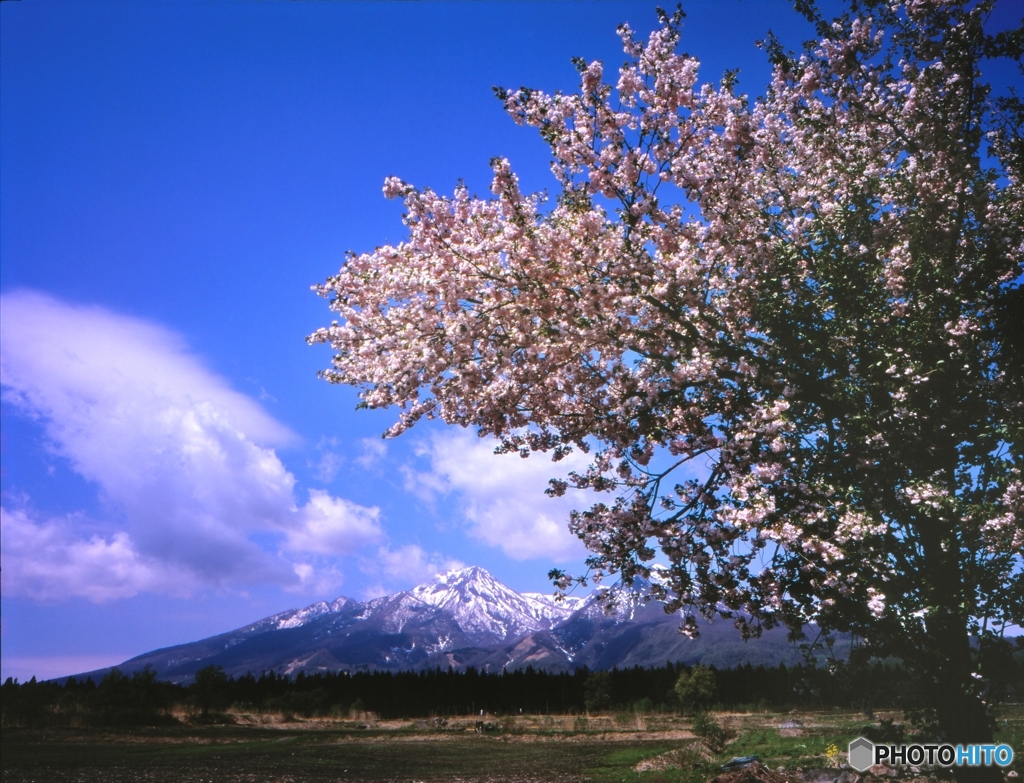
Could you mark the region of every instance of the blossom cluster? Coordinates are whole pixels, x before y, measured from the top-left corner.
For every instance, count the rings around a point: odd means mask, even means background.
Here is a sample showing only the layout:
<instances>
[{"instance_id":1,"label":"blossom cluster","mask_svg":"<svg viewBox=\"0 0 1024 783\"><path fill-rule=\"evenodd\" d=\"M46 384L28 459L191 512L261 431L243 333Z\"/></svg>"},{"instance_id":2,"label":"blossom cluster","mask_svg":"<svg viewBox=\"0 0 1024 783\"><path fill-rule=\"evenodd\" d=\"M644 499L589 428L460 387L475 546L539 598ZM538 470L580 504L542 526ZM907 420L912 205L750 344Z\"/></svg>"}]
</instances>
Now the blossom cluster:
<instances>
[{"instance_id":1,"label":"blossom cluster","mask_svg":"<svg viewBox=\"0 0 1024 783\"><path fill-rule=\"evenodd\" d=\"M798 57L769 41L775 71L766 97L752 101L729 81L701 85L697 59L677 52L682 17L669 17L643 42L625 25L619 31L628 60L610 85L601 62L579 62L580 92L498 91L508 113L548 141L561 194L553 205L523 191L508 159L493 160L492 198L475 198L461 185L448 197L389 177L384 195L404 199L408 240L348 258L339 273L317 287L339 319L309 337L336 351L326 380L358 386L366 407L400 407L395 436L426 416L498 437L503 451L550 452L557 461L575 448L592 454L591 468L551 484L551 495L575 487L607 493L609 499L574 514L569 525L591 551L595 574L647 575L658 550L673 566L654 590L673 610L731 617L746 636L783 622L796 632L807 622L868 632L932 600L918 581L931 564L964 578L960 600L983 606L1005 623L1024 619L997 594L1021 594L1020 454L1007 421L1023 409L1001 362L995 305L1023 267L1019 159L992 117L979 76L979 28L987 5L916 0L892 5L881 20L864 15L820 25L822 40ZM995 157L984 166L983 143Z\"/></svg>"}]
</instances>

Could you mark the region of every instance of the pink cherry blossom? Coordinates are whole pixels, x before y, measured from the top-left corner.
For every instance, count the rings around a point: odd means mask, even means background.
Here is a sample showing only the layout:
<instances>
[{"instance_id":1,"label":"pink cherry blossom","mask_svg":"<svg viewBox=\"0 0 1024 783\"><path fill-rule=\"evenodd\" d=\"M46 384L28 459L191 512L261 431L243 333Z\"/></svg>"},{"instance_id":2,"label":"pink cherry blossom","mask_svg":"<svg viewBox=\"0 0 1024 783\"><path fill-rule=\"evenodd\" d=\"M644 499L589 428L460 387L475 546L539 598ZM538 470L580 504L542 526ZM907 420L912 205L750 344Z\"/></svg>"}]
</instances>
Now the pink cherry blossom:
<instances>
[{"instance_id":1,"label":"pink cherry blossom","mask_svg":"<svg viewBox=\"0 0 1024 783\"><path fill-rule=\"evenodd\" d=\"M1014 56L1016 43L983 32L991 2L915 0L909 3L864 2L849 19L819 24L821 39L799 56L767 42L775 69L765 97L752 101L728 83L700 84L696 59L677 53L682 17L668 18L644 43L625 25L619 31L628 60L611 86L600 63L579 61L581 92L570 96L533 90L498 91L512 119L537 130L549 145L560 193L554 201L523 193L507 159L493 160L492 198L475 199L461 186L449 197L389 177L384 194L404 200L408 240L349 258L338 273L317 287L339 319L308 338L336 351L325 380L358 386L364 405L401 411L388 436L398 435L426 416L499 438L502 451L591 454L590 469L551 484L552 495L574 486L606 494L604 501L574 513L568 525L593 553L589 575L647 576L658 552L672 565L653 591L695 633L694 615L730 617L745 638L782 623L798 636L805 625L856 633L874 654L899 656L911 672L926 672L950 692L976 694L968 639L1024 620L1024 568L1020 469L1024 383L1010 362L1006 306L1023 272L1021 102L992 96L980 76L983 56ZM979 701L933 695L933 709L950 737L980 736ZM556 584L568 589L573 577L556 572Z\"/></svg>"}]
</instances>

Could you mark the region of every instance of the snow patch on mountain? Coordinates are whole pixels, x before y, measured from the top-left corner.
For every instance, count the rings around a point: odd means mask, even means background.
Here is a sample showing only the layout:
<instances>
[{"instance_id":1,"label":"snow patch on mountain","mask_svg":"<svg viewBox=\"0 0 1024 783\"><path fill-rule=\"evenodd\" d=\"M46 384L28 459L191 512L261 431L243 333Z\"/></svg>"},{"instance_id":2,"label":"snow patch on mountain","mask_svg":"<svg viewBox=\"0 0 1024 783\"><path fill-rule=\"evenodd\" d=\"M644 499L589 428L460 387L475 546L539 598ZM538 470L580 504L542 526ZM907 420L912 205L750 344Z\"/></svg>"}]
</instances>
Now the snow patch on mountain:
<instances>
[{"instance_id":1,"label":"snow patch on mountain","mask_svg":"<svg viewBox=\"0 0 1024 783\"><path fill-rule=\"evenodd\" d=\"M579 608L583 606L589 597L571 596L564 596L558 599L554 595L534 592L521 593L522 597L536 607L537 612L550 617L556 622L566 618Z\"/></svg>"},{"instance_id":2,"label":"snow patch on mountain","mask_svg":"<svg viewBox=\"0 0 1024 783\"><path fill-rule=\"evenodd\" d=\"M318 602L304 608L285 611L273 616L266 621L260 623L270 622L275 629L283 629L296 628L304 625L327 614L336 613L352 603L352 600L344 597L340 597L329 604L323 601Z\"/></svg>"},{"instance_id":3,"label":"snow patch on mountain","mask_svg":"<svg viewBox=\"0 0 1024 783\"><path fill-rule=\"evenodd\" d=\"M548 629L571 614L571 609L561 607L534 594L529 596L520 595L498 581L487 570L477 567L471 567L442 573L432 581L408 591L410 596L423 603L449 613L464 633L495 641L510 640L535 631Z\"/></svg>"},{"instance_id":4,"label":"snow patch on mountain","mask_svg":"<svg viewBox=\"0 0 1024 783\"><path fill-rule=\"evenodd\" d=\"M325 602L322 601L305 608L291 611L287 613L276 622L276 629L296 628L329 612L331 607Z\"/></svg>"},{"instance_id":5,"label":"snow patch on mountain","mask_svg":"<svg viewBox=\"0 0 1024 783\"><path fill-rule=\"evenodd\" d=\"M650 580L636 578L630 586L619 582L587 597L569 597L560 601L541 593L517 594L479 567L449 572L411 590L363 602L343 598L282 612L239 629L191 643L153 651L121 664L128 673L153 665L161 678L185 683L206 665L221 665L233 676L264 670L293 675L299 672L390 670L394 671L473 666L484 672L532 666L558 672L585 665L593 670L622 666L662 664L666 660L702 661L705 657L733 666L737 662L782 661L793 655L782 631L781 641L769 652L732 650L727 624L704 624L702 640L688 640L677 633L681 617L663 613L664 605L651 598L651 586L665 577L655 570ZM614 599L614 608L608 613L601 597ZM105 670L82 674L99 680Z\"/></svg>"},{"instance_id":6,"label":"snow patch on mountain","mask_svg":"<svg viewBox=\"0 0 1024 783\"><path fill-rule=\"evenodd\" d=\"M409 622L428 618L430 610L450 616L463 633L482 643L511 640L536 631L550 629L586 605L590 598L568 597L558 600L552 595L534 592L519 594L502 584L483 568L469 567L440 574L431 581L407 591L380 597L359 604L343 596L330 603L321 601L300 609L287 610L239 630L241 640L255 633L298 628L325 617L346 612L344 621L376 621L385 633L401 633ZM442 650L451 644L450 640L439 645Z\"/></svg>"}]
</instances>

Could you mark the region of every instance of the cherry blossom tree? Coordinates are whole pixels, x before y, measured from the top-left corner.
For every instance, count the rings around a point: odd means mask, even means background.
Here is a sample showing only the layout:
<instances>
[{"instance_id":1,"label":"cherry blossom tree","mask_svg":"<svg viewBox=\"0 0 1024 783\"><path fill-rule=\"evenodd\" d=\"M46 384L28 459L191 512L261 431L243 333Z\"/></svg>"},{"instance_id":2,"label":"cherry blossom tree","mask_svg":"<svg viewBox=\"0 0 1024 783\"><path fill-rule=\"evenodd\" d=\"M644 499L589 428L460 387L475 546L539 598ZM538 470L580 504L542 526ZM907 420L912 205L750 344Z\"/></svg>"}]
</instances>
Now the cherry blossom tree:
<instances>
[{"instance_id":1,"label":"cherry blossom tree","mask_svg":"<svg viewBox=\"0 0 1024 783\"><path fill-rule=\"evenodd\" d=\"M348 258L339 273L317 288L340 318L308 338L336 351L327 381L356 385L367 408L400 407L392 437L428 417L498 438L503 451L591 454L589 470L551 483L551 495L582 487L608 497L568 522L592 553L590 575L647 576L658 551L671 565L654 592L696 632L696 616L730 618L746 638L777 625L854 633L871 655L900 657L916 687L911 703L951 742L990 740L983 668L971 639L997 639L1007 625L1024 623L1023 455L1024 383L1014 328L1020 326L1023 227L1021 103L1014 95L994 96L980 76L986 58L1020 58L1024 32L991 35L983 28L995 0L864 0L830 23L805 1L796 5L817 27L820 40L797 56L770 37L764 44L775 70L765 96L751 101L729 75L718 84L699 83L697 59L678 52L683 15L667 16L645 42L626 25L618 29L628 61L610 84L600 62L575 61L582 81L578 94L496 90L514 121L536 128L550 147L558 198L522 193L508 160L493 159L492 197L478 199L460 184L449 197L389 177L384 192L405 202L409 240ZM554 574L563 590L573 577Z\"/></svg>"}]
</instances>

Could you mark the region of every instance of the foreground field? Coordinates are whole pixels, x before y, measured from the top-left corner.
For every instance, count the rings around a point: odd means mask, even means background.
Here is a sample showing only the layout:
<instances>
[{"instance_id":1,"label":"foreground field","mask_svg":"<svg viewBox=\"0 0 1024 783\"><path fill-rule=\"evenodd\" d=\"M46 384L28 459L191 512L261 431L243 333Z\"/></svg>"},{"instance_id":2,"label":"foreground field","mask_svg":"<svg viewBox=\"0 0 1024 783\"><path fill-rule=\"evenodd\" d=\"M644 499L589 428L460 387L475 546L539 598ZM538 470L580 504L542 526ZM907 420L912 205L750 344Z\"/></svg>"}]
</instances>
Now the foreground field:
<instances>
[{"instance_id":1,"label":"foreground field","mask_svg":"<svg viewBox=\"0 0 1024 783\"><path fill-rule=\"evenodd\" d=\"M518 783L569 783L626 781L640 783L700 783L716 775L723 758L756 753L772 768L809 769L828 767L828 745L845 746L867 722L861 715L835 712L791 714L719 714L718 719L735 738L719 759L698 750L685 720L672 716L624 714L588 718L552 717L487 718L492 732L476 733L476 719L453 720L443 727L426 722L314 721L283 723L277 717L236 716L237 724L222 726L184 726L127 731L88 729L4 729L2 736L2 783L50 783L109 781L113 783L323 783L341 781L376 783L395 781ZM1000 714L1000 740L1013 744L1017 758L1024 758L1024 710L1015 707Z\"/></svg>"}]
</instances>

